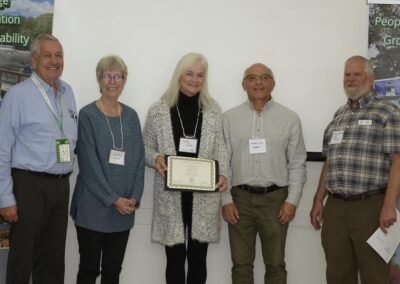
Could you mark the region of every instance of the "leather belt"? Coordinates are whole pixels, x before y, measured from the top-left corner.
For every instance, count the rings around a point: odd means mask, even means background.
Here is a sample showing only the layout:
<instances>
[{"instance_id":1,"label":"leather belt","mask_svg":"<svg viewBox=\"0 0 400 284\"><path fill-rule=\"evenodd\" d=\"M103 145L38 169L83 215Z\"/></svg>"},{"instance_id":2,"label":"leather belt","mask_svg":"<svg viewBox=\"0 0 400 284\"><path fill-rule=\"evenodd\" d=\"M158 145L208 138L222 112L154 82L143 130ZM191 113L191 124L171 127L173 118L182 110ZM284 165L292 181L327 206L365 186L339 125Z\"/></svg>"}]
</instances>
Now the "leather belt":
<instances>
[{"instance_id":1,"label":"leather belt","mask_svg":"<svg viewBox=\"0 0 400 284\"><path fill-rule=\"evenodd\" d=\"M365 200L372 196L376 195L383 194L386 192L386 188L387 187L376 190L374 190L358 194L347 196L342 195L337 193L330 193L328 190L328 194L333 197L339 199L346 201L358 201Z\"/></svg>"},{"instance_id":2,"label":"leather belt","mask_svg":"<svg viewBox=\"0 0 400 284\"><path fill-rule=\"evenodd\" d=\"M242 189L251 193L257 194L261 194L268 193L284 188L287 188L287 186L283 186L283 187L276 185L275 184L267 187L263 187L253 186L245 184L241 184L243 185L234 186L237 188Z\"/></svg>"},{"instance_id":3,"label":"leather belt","mask_svg":"<svg viewBox=\"0 0 400 284\"><path fill-rule=\"evenodd\" d=\"M55 179L57 179L68 178L71 174L71 172L64 174L49 174L51 173L33 171L20 169L16 168L12 168L12 173L23 173L40 177Z\"/></svg>"}]
</instances>

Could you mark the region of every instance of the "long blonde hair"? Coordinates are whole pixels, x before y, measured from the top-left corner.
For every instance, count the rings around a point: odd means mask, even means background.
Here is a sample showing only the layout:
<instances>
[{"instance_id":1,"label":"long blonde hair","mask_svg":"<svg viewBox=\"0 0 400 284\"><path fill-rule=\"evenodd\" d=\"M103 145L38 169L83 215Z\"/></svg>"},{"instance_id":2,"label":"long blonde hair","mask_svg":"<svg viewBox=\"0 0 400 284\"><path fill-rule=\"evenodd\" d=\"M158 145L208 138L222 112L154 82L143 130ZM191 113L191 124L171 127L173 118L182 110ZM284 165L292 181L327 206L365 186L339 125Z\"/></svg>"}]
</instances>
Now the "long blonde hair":
<instances>
[{"instance_id":1,"label":"long blonde hair","mask_svg":"<svg viewBox=\"0 0 400 284\"><path fill-rule=\"evenodd\" d=\"M167 89L164 93L161 99L165 101L168 105L171 108L177 104L180 87L180 80L182 75L186 72L193 66L200 63L204 68L204 82L199 95L199 106L206 110L210 107L213 100L210 96L208 90L208 63L206 59L202 54L196 53L188 53L180 59L177 65L173 74L169 85Z\"/></svg>"}]
</instances>

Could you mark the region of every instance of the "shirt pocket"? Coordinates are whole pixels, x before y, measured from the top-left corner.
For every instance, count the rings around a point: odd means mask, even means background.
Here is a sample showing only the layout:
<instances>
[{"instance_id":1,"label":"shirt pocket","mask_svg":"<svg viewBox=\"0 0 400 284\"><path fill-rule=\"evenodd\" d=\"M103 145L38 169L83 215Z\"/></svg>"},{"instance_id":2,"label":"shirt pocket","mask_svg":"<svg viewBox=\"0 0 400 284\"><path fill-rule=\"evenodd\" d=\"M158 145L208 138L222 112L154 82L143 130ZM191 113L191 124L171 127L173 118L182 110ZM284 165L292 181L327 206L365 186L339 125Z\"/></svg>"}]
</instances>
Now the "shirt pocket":
<instances>
[{"instance_id":1,"label":"shirt pocket","mask_svg":"<svg viewBox=\"0 0 400 284\"><path fill-rule=\"evenodd\" d=\"M56 159L56 146L55 139L52 135L44 133L39 134L41 135L31 135L23 137L21 153L23 157L30 157L35 166L38 166L39 168L46 167L53 165Z\"/></svg>"}]
</instances>

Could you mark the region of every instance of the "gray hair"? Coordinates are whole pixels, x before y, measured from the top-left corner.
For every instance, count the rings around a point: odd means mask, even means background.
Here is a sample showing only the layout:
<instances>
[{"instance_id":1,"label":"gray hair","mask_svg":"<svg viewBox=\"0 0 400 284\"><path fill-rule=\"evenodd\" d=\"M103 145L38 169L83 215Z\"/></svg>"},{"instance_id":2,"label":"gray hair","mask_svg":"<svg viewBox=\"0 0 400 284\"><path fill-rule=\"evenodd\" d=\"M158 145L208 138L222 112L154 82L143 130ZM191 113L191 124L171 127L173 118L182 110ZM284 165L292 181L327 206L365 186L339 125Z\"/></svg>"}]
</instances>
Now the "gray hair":
<instances>
[{"instance_id":1,"label":"gray hair","mask_svg":"<svg viewBox=\"0 0 400 284\"><path fill-rule=\"evenodd\" d=\"M106 56L102 57L97 64L96 71L96 77L99 84L102 77L105 71L110 70L116 70L121 72L123 78L126 79L128 75L128 69L123 59L116 55L111 54Z\"/></svg>"},{"instance_id":2,"label":"gray hair","mask_svg":"<svg viewBox=\"0 0 400 284\"><path fill-rule=\"evenodd\" d=\"M205 110L210 107L213 100L210 96L208 90L208 81L207 77L208 71L208 63L206 59L202 54L196 53L188 53L180 59L176 66L175 70L173 74L169 85L167 89L164 93L161 99L165 101L168 105L171 108L177 104L180 87L180 79L190 68L196 64L200 63L204 68L204 82L199 95L199 105Z\"/></svg>"},{"instance_id":3,"label":"gray hair","mask_svg":"<svg viewBox=\"0 0 400 284\"><path fill-rule=\"evenodd\" d=\"M356 55L349 58L345 61L345 66L348 62L353 61L360 61L364 63L364 70L368 76L374 77L374 71L372 63L366 58L362 56L358 55Z\"/></svg>"},{"instance_id":4,"label":"gray hair","mask_svg":"<svg viewBox=\"0 0 400 284\"><path fill-rule=\"evenodd\" d=\"M275 80L274 74L271 68L270 68L264 64L260 63L254 63L245 70L243 75L243 79L244 81L249 74L248 73L251 68L258 65L265 67L269 72L269 74L272 78L272 80Z\"/></svg>"},{"instance_id":5,"label":"gray hair","mask_svg":"<svg viewBox=\"0 0 400 284\"><path fill-rule=\"evenodd\" d=\"M38 53L42 42L47 40L52 41L57 41L60 45L62 49L62 46L59 40L55 36L45 33L41 33L43 34L39 34L32 42L30 46L30 52L32 57Z\"/></svg>"}]
</instances>

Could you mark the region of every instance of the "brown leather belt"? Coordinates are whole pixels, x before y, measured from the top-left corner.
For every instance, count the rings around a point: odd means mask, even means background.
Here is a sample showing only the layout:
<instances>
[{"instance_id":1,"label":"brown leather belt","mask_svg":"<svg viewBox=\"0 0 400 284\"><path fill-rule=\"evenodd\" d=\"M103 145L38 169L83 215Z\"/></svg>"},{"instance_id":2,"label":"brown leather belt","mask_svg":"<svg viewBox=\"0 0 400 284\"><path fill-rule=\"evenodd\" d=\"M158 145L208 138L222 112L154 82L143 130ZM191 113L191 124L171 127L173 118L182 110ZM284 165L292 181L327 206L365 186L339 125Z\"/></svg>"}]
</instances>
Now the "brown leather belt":
<instances>
[{"instance_id":1,"label":"brown leather belt","mask_svg":"<svg viewBox=\"0 0 400 284\"><path fill-rule=\"evenodd\" d=\"M245 184L241 184L243 185L234 186L237 188L242 189L251 193L258 194L260 194L269 193L280 189L287 188L287 186L282 186L274 185L276 184L267 187L263 187L253 186Z\"/></svg>"},{"instance_id":2,"label":"brown leather belt","mask_svg":"<svg viewBox=\"0 0 400 284\"><path fill-rule=\"evenodd\" d=\"M356 201L365 200L372 196L376 195L383 194L386 192L386 188L387 187L376 190L374 190L358 194L347 196L335 193L330 193L328 190L328 194L333 197L339 199L346 201Z\"/></svg>"},{"instance_id":3,"label":"brown leather belt","mask_svg":"<svg viewBox=\"0 0 400 284\"><path fill-rule=\"evenodd\" d=\"M44 172L39 172L27 170L20 169L16 168L12 168L12 173L23 173L33 175L35 176L48 178L57 179L68 178L71 174L71 172L64 174L52 174Z\"/></svg>"}]
</instances>

